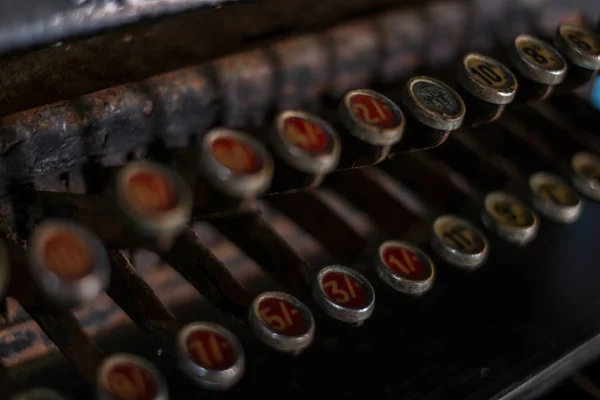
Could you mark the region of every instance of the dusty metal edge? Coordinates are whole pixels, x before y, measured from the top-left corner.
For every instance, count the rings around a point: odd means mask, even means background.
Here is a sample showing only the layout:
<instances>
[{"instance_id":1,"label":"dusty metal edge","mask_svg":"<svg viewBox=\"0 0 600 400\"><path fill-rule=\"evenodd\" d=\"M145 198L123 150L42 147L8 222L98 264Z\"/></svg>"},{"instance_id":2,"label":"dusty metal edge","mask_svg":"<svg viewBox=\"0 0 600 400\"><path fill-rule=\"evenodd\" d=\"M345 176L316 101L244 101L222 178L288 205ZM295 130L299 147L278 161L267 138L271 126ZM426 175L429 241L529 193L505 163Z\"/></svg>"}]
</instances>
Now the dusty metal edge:
<instances>
[{"instance_id":1,"label":"dusty metal edge","mask_svg":"<svg viewBox=\"0 0 600 400\"><path fill-rule=\"evenodd\" d=\"M501 392L490 398L490 400L534 399L547 392L581 368L596 359L600 354L600 333L583 344L562 356L561 358L540 371L524 379L522 383L517 383L509 386Z\"/></svg>"}]
</instances>

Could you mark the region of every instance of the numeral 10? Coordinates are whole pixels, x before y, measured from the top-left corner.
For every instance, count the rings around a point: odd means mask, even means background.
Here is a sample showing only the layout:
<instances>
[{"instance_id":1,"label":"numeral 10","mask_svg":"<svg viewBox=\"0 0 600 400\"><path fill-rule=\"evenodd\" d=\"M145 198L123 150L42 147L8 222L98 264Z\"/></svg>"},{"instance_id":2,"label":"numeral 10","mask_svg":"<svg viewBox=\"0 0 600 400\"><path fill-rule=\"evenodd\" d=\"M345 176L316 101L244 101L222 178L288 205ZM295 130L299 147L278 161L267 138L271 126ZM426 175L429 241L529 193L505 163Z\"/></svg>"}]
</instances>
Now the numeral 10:
<instances>
[{"instance_id":1,"label":"numeral 10","mask_svg":"<svg viewBox=\"0 0 600 400\"><path fill-rule=\"evenodd\" d=\"M495 72L493 68L484 64L477 66L478 67L471 68L471 72L475 75L482 79L485 83L489 85L493 85L494 83L498 83L502 81L502 77Z\"/></svg>"}]
</instances>

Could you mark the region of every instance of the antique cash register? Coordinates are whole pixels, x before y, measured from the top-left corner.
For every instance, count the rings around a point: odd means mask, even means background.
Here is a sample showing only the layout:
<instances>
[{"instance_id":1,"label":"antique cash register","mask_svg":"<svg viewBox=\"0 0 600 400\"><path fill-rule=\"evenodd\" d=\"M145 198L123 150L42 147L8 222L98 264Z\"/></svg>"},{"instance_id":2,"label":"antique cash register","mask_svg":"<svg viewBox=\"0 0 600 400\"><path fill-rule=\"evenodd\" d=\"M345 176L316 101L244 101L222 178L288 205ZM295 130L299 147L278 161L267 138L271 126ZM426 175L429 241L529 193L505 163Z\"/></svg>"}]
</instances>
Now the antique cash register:
<instances>
[{"instance_id":1,"label":"antique cash register","mask_svg":"<svg viewBox=\"0 0 600 400\"><path fill-rule=\"evenodd\" d=\"M600 111L590 102L600 67L600 3L596 0L458 0L454 1L330 0L8 0L0 8L0 400L328 399L536 399L600 356Z\"/></svg>"}]
</instances>

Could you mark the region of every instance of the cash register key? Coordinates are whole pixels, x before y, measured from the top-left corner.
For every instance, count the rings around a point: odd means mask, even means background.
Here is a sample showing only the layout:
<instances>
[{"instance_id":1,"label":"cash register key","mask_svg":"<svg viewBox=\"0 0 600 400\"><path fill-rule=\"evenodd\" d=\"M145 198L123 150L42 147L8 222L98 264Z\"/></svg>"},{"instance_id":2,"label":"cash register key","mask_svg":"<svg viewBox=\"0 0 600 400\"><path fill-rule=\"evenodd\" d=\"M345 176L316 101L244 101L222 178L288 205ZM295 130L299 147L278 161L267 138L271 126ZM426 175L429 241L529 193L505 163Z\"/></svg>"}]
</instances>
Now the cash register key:
<instances>
[{"instance_id":1,"label":"cash register key","mask_svg":"<svg viewBox=\"0 0 600 400\"><path fill-rule=\"evenodd\" d=\"M220 190L231 197L238 198L254 197L266 191L270 185L273 175L273 160L265 147L260 142L249 135L238 131L224 128L215 128L206 133L200 143L198 166L200 171L208 181Z\"/></svg>"},{"instance_id":2,"label":"cash register key","mask_svg":"<svg viewBox=\"0 0 600 400\"><path fill-rule=\"evenodd\" d=\"M493 58L477 53L469 53L463 59L458 70L458 81L462 88L475 97L484 102L499 105L509 104L516 96L518 85L517 80L513 73L503 64Z\"/></svg>"},{"instance_id":3,"label":"cash register key","mask_svg":"<svg viewBox=\"0 0 600 400\"><path fill-rule=\"evenodd\" d=\"M515 38L508 52L509 57L514 68L521 74L527 78L539 84L548 85L556 85L563 82L567 73L567 63L563 57L553 46L533 36L525 34L521 34Z\"/></svg>"},{"instance_id":4,"label":"cash register key","mask_svg":"<svg viewBox=\"0 0 600 400\"><path fill-rule=\"evenodd\" d=\"M451 265L463 270L472 271L477 269L485 263L489 254L489 243L486 237L479 229L469 222L464 219L454 215L442 215L435 220L432 227L432 235L431 246L438 256Z\"/></svg>"},{"instance_id":5,"label":"cash register key","mask_svg":"<svg viewBox=\"0 0 600 400\"><path fill-rule=\"evenodd\" d=\"M340 265L330 265L321 269L313 283L313 296L315 300L325 312L334 318L347 323L355 325L360 325L372 315L375 304L375 295L373 287L367 279L360 273L350 268Z\"/></svg>"},{"instance_id":6,"label":"cash register key","mask_svg":"<svg viewBox=\"0 0 600 400\"><path fill-rule=\"evenodd\" d=\"M143 161L129 163L119 170L116 177L116 199L118 207L135 228L142 234L152 237L156 237L162 234L173 234L185 227L191 216L193 201L191 191L180 176L168 168L156 163Z\"/></svg>"},{"instance_id":7,"label":"cash register key","mask_svg":"<svg viewBox=\"0 0 600 400\"><path fill-rule=\"evenodd\" d=\"M180 369L191 379L202 387L215 390L227 390L236 384L243 376L245 369L245 358L242 345L235 335L225 328L216 324L205 322L197 322L185 326L178 335L177 348L177 355Z\"/></svg>"},{"instance_id":8,"label":"cash register key","mask_svg":"<svg viewBox=\"0 0 600 400\"><path fill-rule=\"evenodd\" d=\"M305 173L312 174L325 174L334 170L338 166L341 150L341 142L337 133L329 123L318 117L302 111L289 110L281 112L276 116L274 127L271 131L271 142L274 152L289 165Z\"/></svg>"},{"instance_id":9,"label":"cash register key","mask_svg":"<svg viewBox=\"0 0 600 400\"><path fill-rule=\"evenodd\" d=\"M583 27L572 24L564 23L558 26L554 39L554 43L557 49L573 64L584 69L595 71L600 70L600 37L591 31Z\"/></svg>"},{"instance_id":10,"label":"cash register key","mask_svg":"<svg viewBox=\"0 0 600 400\"><path fill-rule=\"evenodd\" d=\"M168 400L169 398L166 382L161 373L148 361L140 357L128 354L116 354L106 358L99 367L97 375L97 396L99 400Z\"/></svg>"},{"instance_id":11,"label":"cash register key","mask_svg":"<svg viewBox=\"0 0 600 400\"><path fill-rule=\"evenodd\" d=\"M485 226L503 239L509 242L521 245L525 245L532 241L537 235L539 228L539 218L535 212L528 206L514 196L504 192L498 191L488 193L485 197L482 216L482 220Z\"/></svg>"},{"instance_id":12,"label":"cash register key","mask_svg":"<svg viewBox=\"0 0 600 400\"><path fill-rule=\"evenodd\" d=\"M6 247L4 243L0 239L0 298L2 298L6 289L8 286L10 279L10 271L11 267L10 265L10 261Z\"/></svg>"},{"instance_id":13,"label":"cash register key","mask_svg":"<svg viewBox=\"0 0 600 400\"><path fill-rule=\"evenodd\" d=\"M559 177L549 172L538 172L529 177L529 185L531 192L532 203L538 211L548 218L557 222L566 223L571 223L577 221L581 214L583 205L579 197L575 191L571 189L567 183Z\"/></svg>"},{"instance_id":14,"label":"cash register key","mask_svg":"<svg viewBox=\"0 0 600 400\"><path fill-rule=\"evenodd\" d=\"M579 192L595 200L600 201L600 157L590 153L585 152L581 152L574 155L571 162L574 173L572 180L575 186Z\"/></svg>"},{"instance_id":15,"label":"cash register key","mask_svg":"<svg viewBox=\"0 0 600 400\"><path fill-rule=\"evenodd\" d=\"M433 285L435 277L435 269L432 260L421 250L412 244L401 241L389 240L380 244L375 262L376 272L380 279L389 286L398 291L409 295L418 296L422 295L431 289Z\"/></svg>"},{"instance_id":16,"label":"cash register key","mask_svg":"<svg viewBox=\"0 0 600 400\"><path fill-rule=\"evenodd\" d=\"M45 388L35 388L19 394L13 397L12 396L12 400L69 400L59 393L51 389Z\"/></svg>"},{"instance_id":17,"label":"cash register key","mask_svg":"<svg viewBox=\"0 0 600 400\"><path fill-rule=\"evenodd\" d=\"M430 128L441 131L452 131L458 129L462 124L465 114L465 105L461 97L448 85L438 80L424 76L418 76L410 79L406 85L402 98L407 110L416 120Z\"/></svg>"},{"instance_id":18,"label":"cash register key","mask_svg":"<svg viewBox=\"0 0 600 400\"><path fill-rule=\"evenodd\" d=\"M291 295L281 292L273 291L260 294L253 301L249 310L249 323L252 330L257 337L266 344L279 351L294 354L298 354L308 347L313 341L315 329L314 317L308 307Z\"/></svg>"},{"instance_id":19,"label":"cash register key","mask_svg":"<svg viewBox=\"0 0 600 400\"><path fill-rule=\"evenodd\" d=\"M402 111L392 100L377 92L369 89L358 89L347 92L340 103L339 110L340 120L349 133L361 141L374 146L385 146L392 145L400 141L403 135L406 123L406 120Z\"/></svg>"},{"instance_id":20,"label":"cash register key","mask_svg":"<svg viewBox=\"0 0 600 400\"><path fill-rule=\"evenodd\" d=\"M31 236L27 254L29 268L38 288L55 304L67 307L89 302L93 300L104 291L108 284L110 277L110 266L107 253L99 239L86 228L74 222L62 220L46 220L36 227Z\"/></svg>"}]
</instances>

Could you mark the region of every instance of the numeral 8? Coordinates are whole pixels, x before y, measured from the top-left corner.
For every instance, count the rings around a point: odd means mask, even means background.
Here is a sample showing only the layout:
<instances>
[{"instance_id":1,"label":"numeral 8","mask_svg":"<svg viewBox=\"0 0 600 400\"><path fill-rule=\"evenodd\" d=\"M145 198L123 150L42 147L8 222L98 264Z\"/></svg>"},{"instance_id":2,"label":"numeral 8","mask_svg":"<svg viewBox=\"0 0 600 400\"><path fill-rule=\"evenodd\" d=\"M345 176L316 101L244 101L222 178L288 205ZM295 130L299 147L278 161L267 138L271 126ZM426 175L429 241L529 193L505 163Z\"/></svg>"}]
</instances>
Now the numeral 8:
<instances>
[{"instance_id":1,"label":"numeral 8","mask_svg":"<svg viewBox=\"0 0 600 400\"><path fill-rule=\"evenodd\" d=\"M544 64L548 63L548 59L542 55L535 49L531 47L527 47L523 49L524 53L528 55L532 58L539 64Z\"/></svg>"},{"instance_id":2,"label":"numeral 8","mask_svg":"<svg viewBox=\"0 0 600 400\"><path fill-rule=\"evenodd\" d=\"M589 51L593 48L583 39L583 35L573 34L569 34L567 37L571 42L580 48L586 51Z\"/></svg>"}]
</instances>

